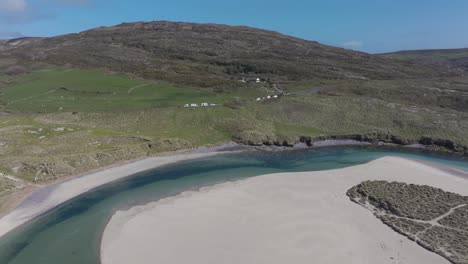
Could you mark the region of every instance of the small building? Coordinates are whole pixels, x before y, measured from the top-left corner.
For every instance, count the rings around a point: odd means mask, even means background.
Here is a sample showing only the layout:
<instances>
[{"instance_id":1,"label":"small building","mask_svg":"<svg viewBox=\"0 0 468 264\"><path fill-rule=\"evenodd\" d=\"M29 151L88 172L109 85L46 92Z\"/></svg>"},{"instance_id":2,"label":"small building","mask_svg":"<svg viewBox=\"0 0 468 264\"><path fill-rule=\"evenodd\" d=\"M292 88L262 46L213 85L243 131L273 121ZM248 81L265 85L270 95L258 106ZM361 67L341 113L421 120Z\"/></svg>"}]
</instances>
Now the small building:
<instances>
[{"instance_id":1,"label":"small building","mask_svg":"<svg viewBox=\"0 0 468 264\"><path fill-rule=\"evenodd\" d=\"M274 95L273 98L278 98L278 95Z\"/></svg>"},{"instance_id":2,"label":"small building","mask_svg":"<svg viewBox=\"0 0 468 264\"><path fill-rule=\"evenodd\" d=\"M270 99L271 99L271 96L268 96L265 98Z\"/></svg>"},{"instance_id":3,"label":"small building","mask_svg":"<svg viewBox=\"0 0 468 264\"><path fill-rule=\"evenodd\" d=\"M186 104L182 107L187 108L191 106L188 104Z\"/></svg>"},{"instance_id":4,"label":"small building","mask_svg":"<svg viewBox=\"0 0 468 264\"><path fill-rule=\"evenodd\" d=\"M259 98L256 99L256 101L261 101L263 99L259 97Z\"/></svg>"},{"instance_id":5,"label":"small building","mask_svg":"<svg viewBox=\"0 0 468 264\"><path fill-rule=\"evenodd\" d=\"M242 79L240 81L245 83L250 82L260 83L262 81L261 78L257 77L242 77Z\"/></svg>"},{"instance_id":6,"label":"small building","mask_svg":"<svg viewBox=\"0 0 468 264\"><path fill-rule=\"evenodd\" d=\"M194 103L190 104L190 107L199 107L199 105Z\"/></svg>"},{"instance_id":7,"label":"small building","mask_svg":"<svg viewBox=\"0 0 468 264\"><path fill-rule=\"evenodd\" d=\"M203 107L207 107L210 105L207 103L201 103L201 106Z\"/></svg>"}]
</instances>

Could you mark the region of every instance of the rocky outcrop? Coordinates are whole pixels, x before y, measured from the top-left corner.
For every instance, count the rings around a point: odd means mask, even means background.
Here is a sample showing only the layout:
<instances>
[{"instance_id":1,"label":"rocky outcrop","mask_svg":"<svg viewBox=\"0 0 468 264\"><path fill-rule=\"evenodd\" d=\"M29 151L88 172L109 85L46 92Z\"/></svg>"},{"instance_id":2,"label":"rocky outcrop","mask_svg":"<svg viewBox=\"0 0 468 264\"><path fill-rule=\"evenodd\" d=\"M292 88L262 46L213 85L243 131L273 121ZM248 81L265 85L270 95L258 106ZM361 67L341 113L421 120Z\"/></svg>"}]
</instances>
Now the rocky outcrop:
<instances>
[{"instance_id":1,"label":"rocky outcrop","mask_svg":"<svg viewBox=\"0 0 468 264\"><path fill-rule=\"evenodd\" d=\"M460 144L458 144L451 140L445 139L435 139L430 137L424 136L420 138L418 142L423 145L435 147L445 148L445 149L458 153L468 154L468 147Z\"/></svg>"},{"instance_id":2,"label":"rocky outcrop","mask_svg":"<svg viewBox=\"0 0 468 264\"><path fill-rule=\"evenodd\" d=\"M274 146L291 147L300 142L300 138L292 136L278 136L271 133L264 133L257 131L243 131L236 134L233 138L234 141L241 144L253 146Z\"/></svg>"},{"instance_id":3,"label":"rocky outcrop","mask_svg":"<svg viewBox=\"0 0 468 264\"><path fill-rule=\"evenodd\" d=\"M310 147L314 146L314 143L327 140L350 141L370 143L375 145L418 146L434 151L447 152L464 155L468 155L468 147L457 143L448 139L433 138L428 136L423 136L418 139L412 138L405 138L398 135L394 135L386 133L378 133L376 132L365 134L336 135L324 136L311 136L289 137L284 137L248 131L237 134L233 139L237 143L254 146L267 146L292 147L299 143L303 143ZM347 145L345 141L343 145Z\"/></svg>"},{"instance_id":4,"label":"rocky outcrop","mask_svg":"<svg viewBox=\"0 0 468 264\"><path fill-rule=\"evenodd\" d=\"M404 183L380 181L366 181L348 190L347 194L351 200L374 212L374 215L387 225L397 232L416 242L423 247L444 257L454 264L468 264L468 197L431 187Z\"/></svg>"}]
</instances>

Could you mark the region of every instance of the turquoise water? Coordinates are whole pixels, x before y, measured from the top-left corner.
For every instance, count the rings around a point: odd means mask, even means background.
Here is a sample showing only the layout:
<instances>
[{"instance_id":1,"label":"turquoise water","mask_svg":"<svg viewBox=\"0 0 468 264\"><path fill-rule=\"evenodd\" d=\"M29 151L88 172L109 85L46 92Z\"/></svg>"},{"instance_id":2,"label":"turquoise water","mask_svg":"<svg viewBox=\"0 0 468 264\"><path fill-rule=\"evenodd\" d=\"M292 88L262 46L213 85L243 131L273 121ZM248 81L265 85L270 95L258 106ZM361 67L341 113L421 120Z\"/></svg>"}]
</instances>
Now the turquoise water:
<instances>
[{"instance_id":1,"label":"turquoise water","mask_svg":"<svg viewBox=\"0 0 468 264\"><path fill-rule=\"evenodd\" d=\"M99 264L99 253L101 234L107 222L115 210L143 204L166 197L175 195L183 191L196 189L200 187L231 180L235 180L268 173L323 170L339 168L360 164L388 155L414 158L438 163L468 171L468 161L459 157L445 156L427 153L396 150L359 147L347 148L326 148L309 150L278 152L255 152L249 153L227 154L169 165L150 171L137 174L122 180L99 187L70 201L8 234L0 240L0 264Z\"/></svg>"}]
</instances>

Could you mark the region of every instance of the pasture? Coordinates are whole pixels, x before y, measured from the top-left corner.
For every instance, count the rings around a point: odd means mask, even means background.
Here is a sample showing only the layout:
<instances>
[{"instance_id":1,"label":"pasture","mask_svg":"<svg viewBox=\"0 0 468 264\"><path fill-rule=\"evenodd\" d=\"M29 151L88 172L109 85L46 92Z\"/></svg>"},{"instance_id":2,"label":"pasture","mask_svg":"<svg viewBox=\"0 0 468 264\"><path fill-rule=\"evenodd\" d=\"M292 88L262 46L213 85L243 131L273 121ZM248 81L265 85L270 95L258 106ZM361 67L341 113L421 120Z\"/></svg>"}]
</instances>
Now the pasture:
<instances>
[{"instance_id":1,"label":"pasture","mask_svg":"<svg viewBox=\"0 0 468 264\"><path fill-rule=\"evenodd\" d=\"M134 79L124 75L111 74L98 70L91 70L71 69L54 67L36 71L26 74L15 76L0 75L0 111L17 112L26 112L47 113L60 111L67 112L92 112L154 108L165 107L177 107L187 103L200 103L204 102L217 103L222 103L232 99L232 94L219 94L198 88L179 86L162 81Z\"/></svg>"}]
</instances>

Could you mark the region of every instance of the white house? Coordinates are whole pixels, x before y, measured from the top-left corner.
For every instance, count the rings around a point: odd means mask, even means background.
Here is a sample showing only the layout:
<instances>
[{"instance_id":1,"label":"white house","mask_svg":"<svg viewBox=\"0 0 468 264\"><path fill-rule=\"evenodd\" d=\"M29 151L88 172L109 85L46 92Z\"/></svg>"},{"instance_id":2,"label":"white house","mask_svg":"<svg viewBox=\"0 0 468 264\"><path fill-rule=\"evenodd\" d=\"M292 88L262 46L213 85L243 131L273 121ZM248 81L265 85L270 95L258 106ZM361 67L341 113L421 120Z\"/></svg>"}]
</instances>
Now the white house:
<instances>
[{"instance_id":1,"label":"white house","mask_svg":"<svg viewBox=\"0 0 468 264\"><path fill-rule=\"evenodd\" d=\"M201 103L201 106L203 107L207 107L210 105L207 103Z\"/></svg>"},{"instance_id":2,"label":"white house","mask_svg":"<svg viewBox=\"0 0 468 264\"><path fill-rule=\"evenodd\" d=\"M241 77L243 78L239 81L246 83L251 83L253 82L257 83L261 83L261 78L257 77Z\"/></svg>"},{"instance_id":3,"label":"white house","mask_svg":"<svg viewBox=\"0 0 468 264\"><path fill-rule=\"evenodd\" d=\"M190 103L190 107L199 107L199 105L197 104L192 103L191 105Z\"/></svg>"},{"instance_id":4,"label":"white house","mask_svg":"<svg viewBox=\"0 0 468 264\"><path fill-rule=\"evenodd\" d=\"M278 98L278 95L274 95L273 98Z\"/></svg>"},{"instance_id":5,"label":"white house","mask_svg":"<svg viewBox=\"0 0 468 264\"><path fill-rule=\"evenodd\" d=\"M261 101L262 99L260 97L255 100L257 101Z\"/></svg>"},{"instance_id":6,"label":"white house","mask_svg":"<svg viewBox=\"0 0 468 264\"><path fill-rule=\"evenodd\" d=\"M271 99L271 96L268 96L265 98L270 99Z\"/></svg>"},{"instance_id":7,"label":"white house","mask_svg":"<svg viewBox=\"0 0 468 264\"><path fill-rule=\"evenodd\" d=\"M185 104L184 107L185 108L187 108L191 106L189 104Z\"/></svg>"}]
</instances>

